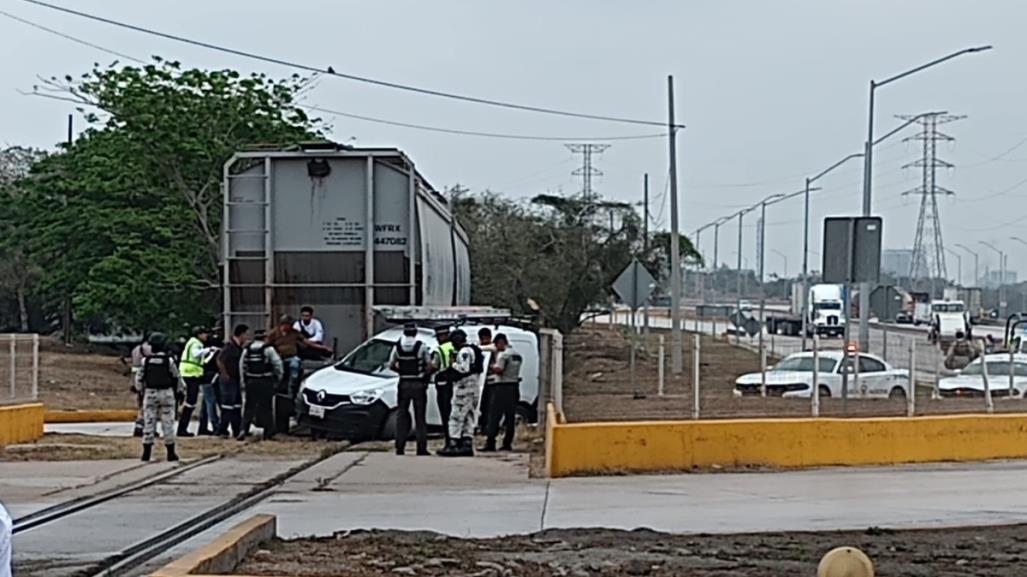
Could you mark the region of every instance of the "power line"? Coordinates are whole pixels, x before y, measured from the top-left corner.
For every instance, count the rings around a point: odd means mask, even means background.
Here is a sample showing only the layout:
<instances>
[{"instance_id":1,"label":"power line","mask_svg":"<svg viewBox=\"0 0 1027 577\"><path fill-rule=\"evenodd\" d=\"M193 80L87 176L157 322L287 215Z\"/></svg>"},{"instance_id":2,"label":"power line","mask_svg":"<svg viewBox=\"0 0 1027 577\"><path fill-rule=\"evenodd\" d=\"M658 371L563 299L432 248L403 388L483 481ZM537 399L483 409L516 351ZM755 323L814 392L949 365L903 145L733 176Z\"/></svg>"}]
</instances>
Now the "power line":
<instances>
[{"instance_id":1,"label":"power line","mask_svg":"<svg viewBox=\"0 0 1027 577\"><path fill-rule=\"evenodd\" d=\"M67 34L34 22L28 20L7 12L0 10L0 14L8 18L29 26L58 36L71 41L121 58L143 64L145 62L139 59L107 48Z\"/></svg>"},{"instance_id":2,"label":"power line","mask_svg":"<svg viewBox=\"0 0 1027 577\"><path fill-rule=\"evenodd\" d=\"M187 44L251 59L301 70L325 74L353 81L409 92L490 106L552 115L629 124L656 126L666 126L667 122L582 113L489 99L447 92L345 73L336 72L333 67L315 67L310 65L232 48L159 31L37 0L20 0L23 2L118 27ZM684 125L675 125L675 128L684 128Z\"/></svg>"},{"instance_id":3,"label":"power line","mask_svg":"<svg viewBox=\"0 0 1027 577\"><path fill-rule=\"evenodd\" d=\"M315 105L297 104L307 109L364 121L418 130L459 135L514 140L542 141L593 140L607 140L618 141L650 139L664 137L668 133L663 133L601 137L564 137L499 133L457 129L403 122L339 111ZM21 23L71 41L136 63L145 64L144 60L122 53L17 16L1 10L0 14ZM62 98L37 93L37 95L58 99ZM82 104L88 104L72 99L62 99Z\"/></svg>"}]
</instances>

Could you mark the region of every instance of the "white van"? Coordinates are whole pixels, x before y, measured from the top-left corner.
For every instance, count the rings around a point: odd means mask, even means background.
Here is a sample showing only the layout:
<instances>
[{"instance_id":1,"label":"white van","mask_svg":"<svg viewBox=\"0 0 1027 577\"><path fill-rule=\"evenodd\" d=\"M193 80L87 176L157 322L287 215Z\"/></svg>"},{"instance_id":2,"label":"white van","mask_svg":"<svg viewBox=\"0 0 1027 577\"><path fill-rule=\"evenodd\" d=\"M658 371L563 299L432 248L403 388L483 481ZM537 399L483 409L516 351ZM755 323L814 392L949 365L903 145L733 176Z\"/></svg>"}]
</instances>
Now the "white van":
<instances>
[{"instance_id":1,"label":"white van","mask_svg":"<svg viewBox=\"0 0 1027 577\"><path fill-rule=\"evenodd\" d=\"M296 402L296 413L299 424L318 432L349 439L394 439L396 429L399 377L387 365L393 349L402 336L403 327L395 327L381 332L356 348L339 362L313 373L302 383ZM539 346L537 334L514 326L469 324L452 327L466 331L470 343L476 343L479 329L487 326L493 334L504 333L509 342L523 357L518 415L525 420L536 421L539 383ZM430 386L428 393L427 422L429 428L443 428L437 405L434 386ZM419 338L434 351L438 345L432 328L419 328ZM485 385L483 374L479 386Z\"/></svg>"}]
</instances>

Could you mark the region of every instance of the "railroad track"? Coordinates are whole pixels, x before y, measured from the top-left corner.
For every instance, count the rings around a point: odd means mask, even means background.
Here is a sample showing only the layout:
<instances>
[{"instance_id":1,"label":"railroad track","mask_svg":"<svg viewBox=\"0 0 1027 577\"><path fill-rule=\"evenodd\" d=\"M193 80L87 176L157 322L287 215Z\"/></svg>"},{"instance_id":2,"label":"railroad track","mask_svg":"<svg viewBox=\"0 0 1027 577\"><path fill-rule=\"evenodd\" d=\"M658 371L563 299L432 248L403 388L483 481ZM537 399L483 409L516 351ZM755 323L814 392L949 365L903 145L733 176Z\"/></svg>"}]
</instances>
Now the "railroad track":
<instances>
[{"instance_id":1,"label":"railroad track","mask_svg":"<svg viewBox=\"0 0 1027 577\"><path fill-rule=\"evenodd\" d=\"M199 513L139 542L135 543L116 553L76 571L73 577L118 577L126 575L174 547L258 504L288 480L336 454L349 448L352 444L343 442L319 455L243 492L216 506ZM91 497L74 499L19 518L15 521L14 532L16 533L53 522L147 487L169 480L191 470L214 463L227 455L219 455L198 461Z\"/></svg>"}]
</instances>

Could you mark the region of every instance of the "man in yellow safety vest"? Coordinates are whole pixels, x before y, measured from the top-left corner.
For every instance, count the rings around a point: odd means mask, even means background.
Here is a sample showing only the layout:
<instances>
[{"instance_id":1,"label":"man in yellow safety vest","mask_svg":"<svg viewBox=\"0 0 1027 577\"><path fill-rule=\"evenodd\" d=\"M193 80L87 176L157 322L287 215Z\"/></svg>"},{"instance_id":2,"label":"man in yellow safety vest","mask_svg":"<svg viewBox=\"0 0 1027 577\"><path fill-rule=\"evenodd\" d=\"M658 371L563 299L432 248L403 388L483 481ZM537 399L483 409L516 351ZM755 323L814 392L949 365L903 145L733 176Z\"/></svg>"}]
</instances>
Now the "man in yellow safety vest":
<instances>
[{"instance_id":1,"label":"man in yellow safety vest","mask_svg":"<svg viewBox=\"0 0 1027 577\"><path fill-rule=\"evenodd\" d=\"M179 365L179 372L185 382L186 388L185 400L178 425L177 436L182 437L190 437L195 436L187 430L198 399L200 388L203 383L205 358L211 351L205 346L209 335L208 329L201 327L193 327L192 337L187 341L182 353Z\"/></svg>"}]
</instances>

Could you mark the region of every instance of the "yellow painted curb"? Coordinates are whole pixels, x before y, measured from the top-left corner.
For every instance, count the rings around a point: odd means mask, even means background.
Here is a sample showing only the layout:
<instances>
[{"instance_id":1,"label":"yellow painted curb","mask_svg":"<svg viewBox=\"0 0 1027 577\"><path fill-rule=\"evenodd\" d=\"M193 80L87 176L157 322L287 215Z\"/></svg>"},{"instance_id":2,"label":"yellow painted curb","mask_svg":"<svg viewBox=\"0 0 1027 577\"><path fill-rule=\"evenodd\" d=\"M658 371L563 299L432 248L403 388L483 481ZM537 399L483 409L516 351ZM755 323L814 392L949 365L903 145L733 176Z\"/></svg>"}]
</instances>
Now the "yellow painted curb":
<instances>
[{"instance_id":1,"label":"yellow painted curb","mask_svg":"<svg viewBox=\"0 0 1027 577\"><path fill-rule=\"evenodd\" d=\"M44 405L40 403L32 403L16 405L0 405L0 446L34 441L43 436L44 414Z\"/></svg>"},{"instance_id":2,"label":"yellow painted curb","mask_svg":"<svg viewBox=\"0 0 1027 577\"><path fill-rule=\"evenodd\" d=\"M262 543L272 539L277 535L276 516L261 514L252 517L238 524L206 545L166 565L150 575L150 577L181 577L187 575L229 575L239 563Z\"/></svg>"},{"instance_id":3,"label":"yellow painted curb","mask_svg":"<svg viewBox=\"0 0 1027 577\"><path fill-rule=\"evenodd\" d=\"M45 423L82 423L105 422L134 422L138 413L134 410L49 410L45 412Z\"/></svg>"},{"instance_id":4,"label":"yellow painted curb","mask_svg":"<svg viewBox=\"0 0 1027 577\"><path fill-rule=\"evenodd\" d=\"M1027 414L984 415L980 414L899 418L817 419L765 419L563 424L547 418L546 463L550 477L618 472L658 472L718 466L725 467L765 466L783 468L872 465L1027 458Z\"/></svg>"}]
</instances>

